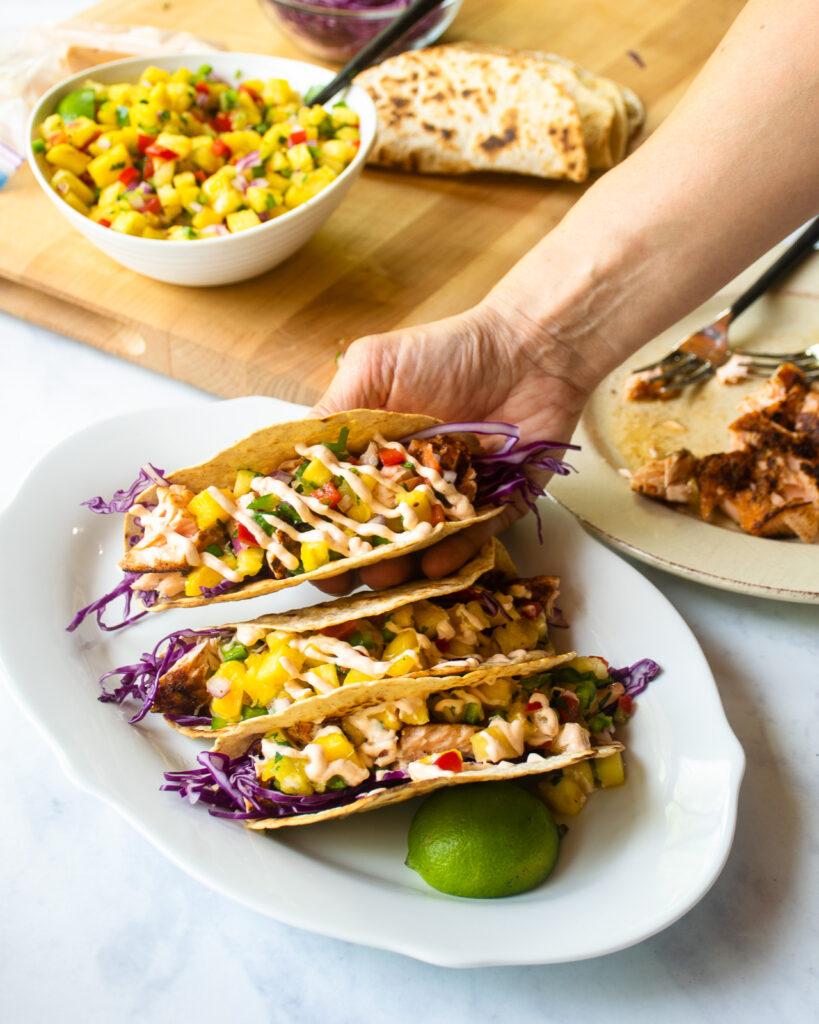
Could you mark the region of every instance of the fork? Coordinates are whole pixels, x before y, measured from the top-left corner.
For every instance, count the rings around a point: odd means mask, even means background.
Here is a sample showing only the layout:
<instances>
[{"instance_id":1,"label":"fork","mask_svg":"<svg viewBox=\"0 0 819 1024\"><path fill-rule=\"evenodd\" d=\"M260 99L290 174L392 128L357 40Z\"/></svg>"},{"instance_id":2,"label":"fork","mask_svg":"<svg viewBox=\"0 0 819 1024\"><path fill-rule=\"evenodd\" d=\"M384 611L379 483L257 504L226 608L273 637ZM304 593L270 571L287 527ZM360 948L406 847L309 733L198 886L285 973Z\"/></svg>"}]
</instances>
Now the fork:
<instances>
[{"instance_id":1,"label":"fork","mask_svg":"<svg viewBox=\"0 0 819 1024\"><path fill-rule=\"evenodd\" d=\"M634 374L644 374L654 370L659 372L645 379L645 383L658 385L658 394L666 394L692 384L703 382L713 375L718 367L724 364L733 352L728 345L728 329L735 319L786 274L797 267L814 249L819 239L819 217L817 217L785 252L727 309L720 313L714 321L684 339L675 349L660 360L636 370ZM750 353L741 356L743 366L751 376L767 377L783 362L791 362L804 372L809 381L819 380L819 345L813 345L803 351L788 354L776 353Z\"/></svg>"}]
</instances>

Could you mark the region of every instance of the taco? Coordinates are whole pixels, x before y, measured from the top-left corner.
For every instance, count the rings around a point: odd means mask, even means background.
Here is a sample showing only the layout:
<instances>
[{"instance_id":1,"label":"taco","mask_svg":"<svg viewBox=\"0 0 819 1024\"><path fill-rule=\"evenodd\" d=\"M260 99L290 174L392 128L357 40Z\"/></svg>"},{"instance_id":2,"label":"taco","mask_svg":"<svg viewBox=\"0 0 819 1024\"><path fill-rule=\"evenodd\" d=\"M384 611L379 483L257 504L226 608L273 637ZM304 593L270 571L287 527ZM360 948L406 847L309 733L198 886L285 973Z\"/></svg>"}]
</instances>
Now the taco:
<instances>
[{"instance_id":1,"label":"taco","mask_svg":"<svg viewBox=\"0 0 819 1024\"><path fill-rule=\"evenodd\" d=\"M560 581L551 575L521 580L499 542L492 540L454 576L437 581L415 582L376 594L367 592L302 609L204 630L183 630L169 635L135 665L113 670L101 678L103 686L111 676L121 676L120 686L100 699L118 701L134 696L143 705L132 721L140 721L149 710L163 713L175 728L191 736L208 736L226 729L263 728L334 714L359 705L402 695L407 681L435 676L441 689L467 685L487 678L519 674L523 663L533 670L544 670L571 656L555 657L548 633Z\"/></svg>"},{"instance_id":2,"label":"taco","mask_svg":"<svg viewBox=\"0 0 819 1024\"><path fill-rule=\"evenodd\" d=\"M126 596L125 624L138 616L129 616L132 595L150 611L250 598L278 591L306 580L318 580L431 545L447 535L494 516L519 491L530 504L540 491L526 473L534 468L567 473L569 468L546 452L559 446L549 441L518 445L518 430L507 424L441 424L427 416L361 410L267 427L237 443L205 463L164 475L149 465L128 491L118 492L110 503L98 498L86 503L94 512L126 512L125 553L119 564L126 577L112 592L81 610L68 629L73 629L93 610L102 626L101 611L115 596ZM474 433L507 435L501 451L486 455L480 447Z\"/></svg>"},{"instance_id":3,"label":"taco","mask_svg":"<svg viewBox=\"0 0 819 1024\"><path fill-rule=\"evenodd\" d=\"M402 801L443 786L544 774L590 759L619 758L623 745L613 738L613 729L633 712L632 697L659 669L648 660L625 670L611 670L601 658L575 658L545 672L519 677L494 677L456 689L440 690L438 680L418 679L399 696L339 715L300 720L289 727L273 728L259 720L247 723L250 728L220 736L213 750L199 755L200 769L166 773L164 789L209 805L213 815L244 820L250 829L269 829L332 819Z\"/></svg>"}]
</instances>

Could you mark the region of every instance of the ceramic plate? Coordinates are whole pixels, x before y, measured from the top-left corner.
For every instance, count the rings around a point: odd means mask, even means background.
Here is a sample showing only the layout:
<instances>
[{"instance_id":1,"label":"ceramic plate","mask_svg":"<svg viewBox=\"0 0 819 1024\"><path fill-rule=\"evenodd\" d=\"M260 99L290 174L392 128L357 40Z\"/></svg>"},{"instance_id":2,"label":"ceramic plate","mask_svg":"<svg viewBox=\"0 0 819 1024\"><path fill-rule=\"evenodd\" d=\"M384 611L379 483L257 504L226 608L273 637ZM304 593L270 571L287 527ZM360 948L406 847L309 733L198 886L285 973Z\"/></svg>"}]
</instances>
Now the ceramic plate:
<instances>
[{"instance_id":1,"label":"ceramic plate","mask_svg":"<svg viewBox=\"0 0 819 1024\"><path fill-rule=\"evenodd\" d=\"M427 888L403 863L413 803L273 836L256 835L159 790L163 772L193 763L199 745L168 730L156 715L138 728L127 725L128 709L98 703L97 677L108 668L129 662L166 633L183 625L205 626L236 615L235 606L167 612L120 632L102 634L88 621L73 635L63 631L77 609L115 583L121 544L121 517L100 517L79 506L82 499L124 486L146 460L165 470L197 462L265 423L291 418L301 410L271 399L242 399L128 416L97 425L59 444L32 472L0 522L8 544L0 587L0 657L15 697L58 752L65 771L78 784L109 803L173 861L205 884L266 915L310 930L449 966L544 963L584 959L626 947L666 927L693 906L714 882L730 849L744 757L725 718L710 670L692 634L666 599L636 571L582 531L565 510L543 503L546 543L540 548L532 524L521 524L508 535L512 553L527 573L556 572L564 578L561 605L572 626L557 639L562 648L602 654L620 666L649 655L663 665L663 673L639 700L639 710L627 730L629 780L624 788L595 794L565 838L559 864L548 883L530 893L495 902L452 899ZM246 617L319 600L319 593L307 586L243 604Z\"/></svg>"},{"instance_id":2,"label":"ceramic plate","mask_svg":"<svg viewBox=\"0 0 819 1024\"><path fill-rule=\"evenodd\" d=\"M728 386L711 381L665 402L626 402L621 398L624 380L632 370L656 360L675 347L683 337L715 319L775 257L777 249L750 268L728 288L645 347L603 381L590 398L573 441L582 447L570 460L580 474L553 480L549 492L601 539L658 568L716 587L786 601L819 603L819 544L805 545L797 540L759 538L743 533L726 518L706 524L698 516L633 493L619 470L635 470L646 462L685 446L698 455L727 449L731 440L727 428L742 397L762 384L758 381ZM819 256L814 256L788 280L788 288L763 297L742 316L731 329L731 345L745 351L795 352L819 341Z\"/></svg>"}]
</instances>

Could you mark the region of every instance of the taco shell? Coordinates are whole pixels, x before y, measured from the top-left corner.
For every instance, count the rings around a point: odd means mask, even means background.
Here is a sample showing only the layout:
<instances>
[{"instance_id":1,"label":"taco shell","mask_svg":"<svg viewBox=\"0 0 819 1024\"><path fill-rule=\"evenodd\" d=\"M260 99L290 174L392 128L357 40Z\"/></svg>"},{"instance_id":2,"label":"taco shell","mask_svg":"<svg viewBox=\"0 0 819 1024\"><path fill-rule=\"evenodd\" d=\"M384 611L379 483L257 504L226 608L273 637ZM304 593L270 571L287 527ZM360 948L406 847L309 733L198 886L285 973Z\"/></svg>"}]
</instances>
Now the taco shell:
<instances>
[{"instance_id":1,"label":"taco shell","mask_svg":"<svg viewBox=\"0 0 819 1024\"><path fill-rule=\"evenodd\" d=\"M354 410L319 419L307 419L270 425L241 440L204 463L166 474L169 483L182 485L197 493L211 485L228 490L233 487L238 470L248 468L267 475L295 454L295 444L313 445L337 439L342 428L348 428L347 450L354 455L364 451L375 434L379 433L388 441L397 440L441 422L429 416L368 410ZM391 544L389 556L379 546L362 555L328 563L315 570L279 579L251 580L223 593L210 597L181 595L157 600L148 610L159 611L173 607L192 607L220 602L243 600L279 591L306 581L315 581L428 547L449 535L500 514L502 507L481 510L466 520L441 522L422 538ZM126 556L131 548L131 539L141 531L130 513L125 521L124 544ZM152 501L157 496L154 484L139 495L136 502Z\"/></svg>"},{"instance_id":2,"label":"taco shell","mask_svg":"<svg viewBox=\"0 0 819 1024\"><path fill-rule=\"evenodd\" d=\"M606 746L576 753L564 753L545 758L538 755L530 755L531 759L521 763L503 762L487 767L470 769L467 762L460 773L425 780L413 781L388 789L370 791L349 804L309 814L298 814L287 817L251 820L245 822L246 827L252 830L269 830L328 821L406 801L447 786L490 781L507 781L559 770L577 762L606 757L624 749L622 744L616 742Z\"/></svg>"}]
</instances>

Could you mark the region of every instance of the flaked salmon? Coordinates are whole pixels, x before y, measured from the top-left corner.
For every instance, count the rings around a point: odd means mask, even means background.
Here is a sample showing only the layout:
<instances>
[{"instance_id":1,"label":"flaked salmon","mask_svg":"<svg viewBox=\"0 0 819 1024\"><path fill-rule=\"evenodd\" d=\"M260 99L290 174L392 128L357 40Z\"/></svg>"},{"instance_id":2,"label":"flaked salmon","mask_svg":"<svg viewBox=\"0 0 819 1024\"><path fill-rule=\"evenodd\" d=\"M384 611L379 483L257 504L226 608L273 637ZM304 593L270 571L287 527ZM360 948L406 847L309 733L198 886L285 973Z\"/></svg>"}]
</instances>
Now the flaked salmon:
<instances>
[{"instance_id":1,"label":"flaked salmon","mask_svg":"<svg viewBox=\"0 0 819 1024\"><path fill-rule=\"evenodd\" d=\"M809 384L799 369L785 362L763 386L739 402L737 418L728 426L732 437L730 450L697 458L684 448L662 459L649 462L631 476L631 489L650 497L672 503L698 505L702 519L709 520L717 508L752 535L770 537L795 536L808 544L819 539L819 389Z\"/></svg>"}]
</instances>

